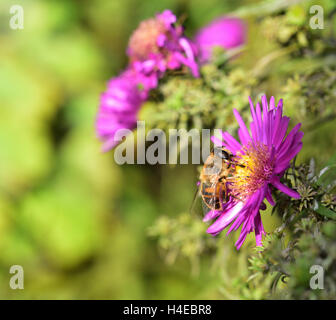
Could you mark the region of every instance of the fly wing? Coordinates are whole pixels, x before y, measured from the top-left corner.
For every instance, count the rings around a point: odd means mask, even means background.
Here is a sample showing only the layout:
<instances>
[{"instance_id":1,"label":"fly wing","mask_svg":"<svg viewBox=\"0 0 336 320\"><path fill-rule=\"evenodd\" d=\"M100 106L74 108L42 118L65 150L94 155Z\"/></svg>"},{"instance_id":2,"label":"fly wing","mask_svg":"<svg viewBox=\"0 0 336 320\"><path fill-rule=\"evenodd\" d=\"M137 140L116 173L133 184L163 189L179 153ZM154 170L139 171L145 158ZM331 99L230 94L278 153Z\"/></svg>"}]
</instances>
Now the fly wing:
<instances>
[{"instance_id":1,"label":"fly wing","mask_svg":"<svg viewBox=\"0 0 336 320\"><path fill-rule=\"evenodd\" d=\"M190 212L191 214L199 217L203 217L203 211L204 213L203 207L204 203L202 199L200 186L199 185L195 191L194 197L190 207Z\"/></svg>"},{"instance_id":2,"label":"fly wing","mask_svg":"<svg viewBox=\"0 0 336 320\"><path fill-rule=\"evenodd\" d=\"M202 183L201 188L201 192L203 200L205 204L208 208L207 211L212 210L217 210L221 208L221 200L219 196L220 192L221 184L216 181L217 182L214 182Z\"/></svg>"},{"instance_id":3,"label":"fly wing","mask_svg":"<svg viewBox=\"0 0 336 320\"><path fill-rule=\"evenodd\" d=\"M192 204L190 210L191 213L198 216L204 216L211 210L220 210L225 199L225 189L222 183L218 182L202 182L196 191L193 203Z\"/></svg>"}]
</instances>

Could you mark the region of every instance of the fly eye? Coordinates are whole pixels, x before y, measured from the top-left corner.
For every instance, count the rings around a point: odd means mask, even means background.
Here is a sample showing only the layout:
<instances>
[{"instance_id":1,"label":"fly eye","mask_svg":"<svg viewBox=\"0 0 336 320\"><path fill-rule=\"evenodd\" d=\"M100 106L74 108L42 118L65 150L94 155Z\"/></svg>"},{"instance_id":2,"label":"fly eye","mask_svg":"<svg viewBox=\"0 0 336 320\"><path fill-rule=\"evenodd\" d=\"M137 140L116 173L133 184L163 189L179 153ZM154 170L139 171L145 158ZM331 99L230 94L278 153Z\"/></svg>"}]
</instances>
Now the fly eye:
<instances>
[{"instance_id":1,"label":"fly eye","mask_svg":"<svg viewBox=\"0 0 336 320\"><path fill-rule=\"evenodd\" d=\"M230 158L230 156L228 152L220 148L216 148L214 152L216 156L220 158L225 160L229 160Z\"/></svg>"}]
</instances>

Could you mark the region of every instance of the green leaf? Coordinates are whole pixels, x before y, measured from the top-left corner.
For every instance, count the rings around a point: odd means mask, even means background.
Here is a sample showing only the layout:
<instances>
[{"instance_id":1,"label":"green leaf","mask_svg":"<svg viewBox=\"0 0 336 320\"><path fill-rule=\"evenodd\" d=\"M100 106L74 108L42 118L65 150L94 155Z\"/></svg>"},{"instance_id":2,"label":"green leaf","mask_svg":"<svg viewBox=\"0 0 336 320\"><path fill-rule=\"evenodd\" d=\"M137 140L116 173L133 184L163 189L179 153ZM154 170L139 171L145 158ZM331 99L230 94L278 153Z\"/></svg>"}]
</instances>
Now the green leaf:
<instances>
[{"instance_id":1,"label":"green leaf","mask_svg":"<svg viewBox=\"0 0 336 320\"><path fill-rule=\"evenodd\" d=\"M334 164L326 167L321 170L318 176L317 184L319 185L328 191L332 190L336 185L336 164Z\"/></svg>"},{"instance_id":2,"label":"green leaf","mask_svg":"<svg viewBox=\"0 0 336 320\"><path fill-rule=\"evenodd\" d=\"M316 212L323 216L327 217L331 219L336 220L336 212L333 211L325 207L320 203L318 203L317 206L317 208L315 208L315 212Z\"/></svg>"}]
</instances>

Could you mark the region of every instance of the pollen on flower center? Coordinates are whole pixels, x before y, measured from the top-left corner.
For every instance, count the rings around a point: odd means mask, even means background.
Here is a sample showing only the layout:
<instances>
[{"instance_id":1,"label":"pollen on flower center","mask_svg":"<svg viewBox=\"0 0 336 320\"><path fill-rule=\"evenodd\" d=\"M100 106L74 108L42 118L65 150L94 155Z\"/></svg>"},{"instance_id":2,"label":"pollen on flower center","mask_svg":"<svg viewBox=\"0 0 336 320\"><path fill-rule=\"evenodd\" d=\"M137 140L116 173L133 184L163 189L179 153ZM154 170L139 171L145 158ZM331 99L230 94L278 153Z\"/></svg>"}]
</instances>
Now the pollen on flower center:
<instances>
[{"instance_id":1,"label":"pollen on flower center","mask_svg":"<svg viewBox=\"0 0 336 320\"><path fill-rule=\"evenodd\" d=\"M236 158L239 164L235 166L235 171L230 182L230 194L235 197L241 200L244 200L268 183L273 173L274 167L274 162L271 157L271 153L268 147L262 144L250 144L241 150L241 151L237 153Z\"/></svg>"},{"instance_id":2,"label":"pollen on flower center","mask_svg":"<svg viewBox=\"0 0 336 320\"><path fill-rule=\"evenodd\" d=\"M157 43L158 35L166 33L165 25L163 21L159 19L152 18L142 22L132 35L129 42L129 47L132 53L133 58L143 60L147 58L150 53L154 53L159 51L159 47Z\"/></svg>"}]
</instances>

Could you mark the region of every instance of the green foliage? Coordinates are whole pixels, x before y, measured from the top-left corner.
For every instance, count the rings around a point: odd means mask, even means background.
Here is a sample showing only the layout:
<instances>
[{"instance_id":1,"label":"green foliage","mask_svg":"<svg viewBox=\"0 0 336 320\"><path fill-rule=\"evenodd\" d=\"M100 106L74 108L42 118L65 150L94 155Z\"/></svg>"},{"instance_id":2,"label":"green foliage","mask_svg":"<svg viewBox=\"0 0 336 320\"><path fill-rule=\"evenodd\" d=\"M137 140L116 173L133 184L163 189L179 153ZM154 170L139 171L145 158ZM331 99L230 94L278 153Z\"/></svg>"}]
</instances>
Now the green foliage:
<instances>
[{"instance_id":1,"label":"green foliage","mask_svg":"<svg viewBox=\"0 0 336 320\"><path fill-rule=\"evenodd\" d=\"M232 109L236 108L240 110L247 106L247 101L243 97L251 95L251 91L256 79L250 74L242 69L237 68L233 68L228 65L229 61L226 60L224 65L209 64L202 67L201 72L201 78L197 79L186 76L172 74L163 80L158 90L153 93L152 97L152 101L146 103L142 109L140 115L141 119L146 120L146 125L148 129L155 128L161 128L166 130L170 128L183 128L188 130L192 128L200 129L205 128L222 128L227 127L231 129L236 128L232 114Z\"/></svg>"},{"instance_id":2,"label":"green foliage","mask_svg":"<svg viewBox=\"0 0 336 320\"><path fill-rule=\"evenodd\" d=\"M208 251L215 248L215 241L207 236L204 232L204 225L201 220L194 219L192 215L184 213L180 215L177 219L161 216L152 227L150 227L148 232L150 236L158 238L158 245L164 252L166 263L171 264L175 262L178 255L190 259L193 274L199 273L199 261L202 255Z\"/></svg>"},{"instance_id":3,"label":"green foliage","mask_svg":"<svg viewBox=\"0 0 336 320\"><path fill-rule=\"evenodd\" d=\"M304 117L309 124L309 128L313 129L320 123L331 120L335 118L335 112L333 106L336 96L335 97L336 88L335 84L336 74L336 68L335 61L334 59L329 62L326 59L324 66L313 68L307 72L296 73L293 78L289 78L283 89L284 95L284 100L289 101L289 105L295 107L295 114L293 111L293 116L296 118Z\"/></svg>"},{"instance_id":4,"label":"green foliage","mask_svg":"<svg viewBox=\"0 0 336 320\"><path fill-rule=\"evenodd\" d=\"M336 146L334 135L335 119L335 59L334 55L335 5L333 0L320 1L325 11L325 30L311 30L308 26L310 1L296 1L293 7L290 1L182 1L176 0L154 1L127 0L123 1L3 0L0 4L0 102L0 297L6 299L139 299L182 298L261 299L278 297L308 299L335 298L335 156L328 162ZM140 21L167 7L184 16L187 35L192 37L195 31L216 17L233 11L247 20L250 38L244 48L227 52L216 49L212 63L202 66L200 79L191 78L187 70L167 74L140 113L148 128L219 128L235 134L237 126L231 110L236 107L248 120L248 95L255 101L263 93L284 99L286 113L296 121L302 122L305 135L303 149L298 158L299 164L288 172L284 182L297 188L302 196L302 201L293 201L279 193L275 194L277 203L273 216L269 209L262 215L270 233L261 252L255 252L253 236L238 253L232 246L236 235L212 237L205 233L207 226L198 217L187 214L195 189L196 169L189 166L164 167L150 166L116 166L112 153L102 154L94 130L94 121L100 94L105 88L107 80L121 71L127 65L125 53L128 37ZM309 289L309 266L320 263L325 269L325 290L315 291ZM9 289L9 267L14 264L23 265L25 272L25 289L21 291ZM10 5L22 4L25 14L25 30L11 30L8 25ZM305 164L312 156L316 159L316 168L327 167L320 172Z\"/></svg>"},{"instance_id":5,"label":"green foliage","mask_svg":"<svg viewBox=\"0 0 336 320\"><path fill-rule=\"evenodd\" d=\"M286 196L275 193L276 205L274 209L283 219L282 225L272 234L266 237L263 249L249 259L250 263L250 278L256 279L264 285L264 276L273 276L272 291L268 293L268 298L295 299L335 299L336 294L335 287L336 271L335 267L336 241L336 212L332 210L329 203L320 200L327 198L335 199L335 195L330 188L326 191L326 185L321 183L319 179L320 174L314 173L314 162L312 160L310 166L304 165L293 168L286 178L291 180L301 196L300 200L291 200ZM324 271L324 289L317 289L313 290L310 286L310 280L312 276L310 269L314 264L322 267ZM285 240L286 233L290 233L290 241ZM279 280L285 283L279 289Z\"/></svg>"},{"instance_id":6,"label":"green foliage","mask_svg":"<svg viewBox=\"0 0 336 320\"><path fill-rule=\"evenodd\" d=\"M246 97L258 95L264 91L273 93L277 99L284 98L285 113L291 117L293 122L301 122L305 133L303 149L299 156L301 165L294 164L284 177L283 182L300 193L301 199L295 200L280 192L274 194L276 204L272 211L273 216L280 216L283 222L265 237L262 248L246 249L239 253L239 259L228 248L233 242L221 237L214 240L191 232L195 223L190 217L186 220L160 218L150 231L151 235L157 237L159 246L166 254L167 259L171 262L171 256L190 257L182 251L192 238L196 259L192 264L198 264L198 255L213 257L211 269L215 268L221 280L219 291L224 298L263 299L335 299L335 242L336 198L335 191L336 181L335 158L332 154L335 141L333 132L335 115L335 57L332 49L336 40L330 29L316 31L309 28L309 8L312 3L308 2L291 6L283 6L262 5L259 12L251 7L251 16L258 16L260 25L257 34L261 34L267 39L270 51L259 56L253 67L244 60L244 52L255 48L250 43L235 60L229 59L230 53L217 52L212 63L202 67L200 79L190 79L185 77L171 77L164 81L158 94L161 100L150 104L149 111L144 118L149 120L153 127L162 125L157 119L162 115L162 124L170 126L170 117L174 117L173 126L182 121L185 128L200 127L221 128L235 133L236 126L231 109L236 108L247 118L248 114ZM309 282L313 275L309 272L312 265L323 266L325 274L325 290L310 289ZM332 9L336 7L325 0L325 25L333 25ZM249 9L237 11L244 16L249 16ZM235 273L230 268L231 264L226 260L235 261ZM325 168L318 172L317 168L324 164ZM317 157L317 162L310 160L311 156Z\"/></svg>"}]
</instances>

